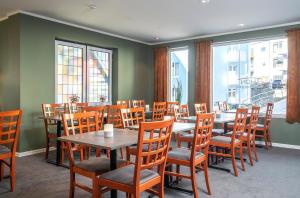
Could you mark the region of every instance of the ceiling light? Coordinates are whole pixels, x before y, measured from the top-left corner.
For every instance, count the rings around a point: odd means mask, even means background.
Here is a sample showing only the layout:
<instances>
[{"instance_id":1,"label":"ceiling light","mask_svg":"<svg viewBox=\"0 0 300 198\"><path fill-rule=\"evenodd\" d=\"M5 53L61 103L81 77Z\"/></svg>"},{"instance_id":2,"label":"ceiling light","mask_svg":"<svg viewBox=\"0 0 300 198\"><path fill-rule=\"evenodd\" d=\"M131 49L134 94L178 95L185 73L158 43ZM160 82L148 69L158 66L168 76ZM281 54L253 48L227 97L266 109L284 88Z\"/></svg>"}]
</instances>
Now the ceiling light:
<instances>
[{"instance_id":1,"label":"ceiling light","mask_svg":"<svg viewBox=\"0 0 300 198\"><path fill-rule=\"evenodd\" d=\"M161 38L158 37L154 37L155 40L159 40Z\"/></svg>"},{"instance_id":2,"label":"ceiling light","mask_svg":"<svg viewBox=\"0 0 300 198\"><path fill-rule=\"evenodd\" d=\"M240 27L244 27L246 25L242 23L237 25Z\"/></svg>"},{"instance_id":3,"label":"ceiling light","mask_svg":"<svg viewBox=\"0 0 300 198\"><path fill-rule=\"evenodd\" d=\"M93 10L97 8L96 4L95 4L92 3L87 6L92 10Z\"/></svg>"},{"instance_id":4,"label":"ceiling light","mask_svg":"<svg viewBox=\"0 0 300 198\"><path fill-rule=\"evenodd\" d=\"M209 3L211 1L209 0L201 0L201 2L205 4L205 3Z\"/></svg>"}]
</instances>

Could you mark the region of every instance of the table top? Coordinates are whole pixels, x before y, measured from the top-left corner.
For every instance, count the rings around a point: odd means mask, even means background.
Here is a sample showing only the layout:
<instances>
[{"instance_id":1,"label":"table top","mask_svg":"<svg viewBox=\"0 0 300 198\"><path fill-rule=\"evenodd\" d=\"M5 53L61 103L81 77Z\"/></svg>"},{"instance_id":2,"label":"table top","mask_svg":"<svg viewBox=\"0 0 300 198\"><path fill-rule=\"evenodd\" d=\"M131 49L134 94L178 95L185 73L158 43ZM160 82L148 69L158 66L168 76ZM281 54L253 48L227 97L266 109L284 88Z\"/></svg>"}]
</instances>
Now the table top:
<instances>
[{"instance_id":1,"label":"table top","mask_svg":"<svg viewBox=\"0 0 300 198\"><path fill-rule=\"evenodd\" d=\"M137 144L138 138L138 131L134 130L124 129L120 129L114 128L114 133L113 137L107 138L104 137L104 132L102 131L83 133L85 134L79 134L59 137L58 139L62 141L69 141L73 143L87 145L103 149L107 149L114 150L135 144Z\"/></svg>"},{"instance_id":2,"label":"table top","mask_svg":"<svg viewBox=\"0 0 300 198\"><path fill-rule=\"evenodd\" d=\"M217 114L216 119L215 117L214 123L220 123L231 122L235 120L235 114L227 113L220 113L222 114ZM178 119L188 121L192 122L195 122L196 120L196 116L190 116L188 117L183 117Z\"/></svg>"},{"instance_id":3,"label":"table top","mask_svg":"<svg viewBox=\"0 0 300 198\"><path fill-rule=\"evenodd\" d=\"M174 122L173 127L172 133L176 133L175 134L188 131L193 130L195 128L195 124L193 123L188 123L178 122ZM139 129L139 125L136 125L127 127L129 129L133 130L137 130Z\"/></svg>"}]
</instances>

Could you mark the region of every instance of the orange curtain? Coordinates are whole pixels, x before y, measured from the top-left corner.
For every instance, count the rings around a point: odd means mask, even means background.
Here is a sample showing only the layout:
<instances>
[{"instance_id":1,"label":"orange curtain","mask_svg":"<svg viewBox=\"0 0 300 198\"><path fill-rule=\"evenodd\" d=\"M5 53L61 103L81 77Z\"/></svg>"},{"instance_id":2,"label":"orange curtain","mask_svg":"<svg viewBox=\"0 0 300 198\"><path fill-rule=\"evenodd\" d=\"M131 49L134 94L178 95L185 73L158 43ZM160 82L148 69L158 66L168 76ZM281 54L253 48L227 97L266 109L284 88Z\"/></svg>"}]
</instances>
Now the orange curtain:
<instances>
[{"instance_id":1,"label":"orange curtain","mask_svg":"<svg viewBox=\"0 0 300 198\"><path fill-rule=\"evenodd\" d=\"M206 103L208 112L212 111L211 110L211 79L212 50L212 41L208 40L204 41L200 41L196 43L196 68L195 97L195 103Z\"/></svg>"},{"instance_id":2,"label":"orange curtain","mask_svg":"<svg viewBox=\"0 0 300 198\"><path fill-rule=\"evenodd\" d=\"M300 29L296 29L292 30L288 30L288 72L287 93L287 121L291 123L296 122L300 122Z\"/></svg>"},{"instance_id":3,"label":"orange curtain","mask_svg":"<svg viewBox=\"0 0 300 198\"><path fill-rule=\"evenodd\" d=\"M167 75L168 67L168 51L167 47L160 47L154 49L154 56L155 76L155 87L154 100L157 101L166 101L167 99L167 89L168 73Z\"/></svg>"}]
</instances>

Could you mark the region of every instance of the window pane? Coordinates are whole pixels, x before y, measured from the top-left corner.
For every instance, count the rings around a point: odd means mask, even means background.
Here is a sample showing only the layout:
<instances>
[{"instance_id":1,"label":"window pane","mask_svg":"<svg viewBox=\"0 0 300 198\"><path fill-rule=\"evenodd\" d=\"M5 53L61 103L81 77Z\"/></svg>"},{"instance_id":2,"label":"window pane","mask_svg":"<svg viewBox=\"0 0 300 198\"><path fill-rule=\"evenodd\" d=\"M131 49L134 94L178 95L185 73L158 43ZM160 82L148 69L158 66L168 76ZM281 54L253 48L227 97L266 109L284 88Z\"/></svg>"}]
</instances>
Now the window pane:
<instances>
[{"instance_id":1,"label":"window pane","mask_svg":"<svg viewBox=\"0 0 300 198\"><path fill-rule=\"evenodd\" d=\"M62 44L58 42L57 44L57 64L58 62L57 69L57 80L56 85L57 83L56 91L57 89L56 102L63 103L70 102L70 96L74 95L79 96L81 102L83 96L82 89L74 88L75 85L81 87L83 86L82 81L82 72L83 64L82 60L83 54L83 50L79 47L72 46L72 44Z\"/></svg>"},{"instance_id":2,"label":"window pane","mask_svg":"<svg viewBox=\"0 0 300 198\"><path fill-rule=\"evenodd\" d=\"M87 57L89 57L88 62L87 68L88 98L88 102L99 102L99 100L100 96L104 96L106 98L106 102L111 102L111 51L104 50L100 48L88 48L87 54L88 53ZM107 57L105 58L102 57Z\"/></svg>"},{"instance_id":3,"label":"window pane","mask_svg":"<svg viewBox=\"0 0 300 198\"><path fill-rule=\"evenodd\" d=\"M220 102L226 101L232 109L234 109L241 105L246 106L251 106L251 104L255 104L261 106L261 112L265 111L266 103L269 102L274 102L274 114L286 114L286 102L287 64L287 39L283 39L276 39L265 41L260 41L243 43L232 45L217 46L213 48L213 95L214 109L217 110L217 103Z\"/></svg>"},{"instance_id":4,"label":"window pane","mask_svg":"<svg viewBox=\"0 0 300 198\"><path fill-rule=\"evenodd\" d=\"M177 101L181 103L182 104L187 104L188 100L188 51L187 49L183 49L181 50L172 50L170 54L171 58L170 65L170 85L169 100L172 101Z\"/></svg>"}]
</instances>

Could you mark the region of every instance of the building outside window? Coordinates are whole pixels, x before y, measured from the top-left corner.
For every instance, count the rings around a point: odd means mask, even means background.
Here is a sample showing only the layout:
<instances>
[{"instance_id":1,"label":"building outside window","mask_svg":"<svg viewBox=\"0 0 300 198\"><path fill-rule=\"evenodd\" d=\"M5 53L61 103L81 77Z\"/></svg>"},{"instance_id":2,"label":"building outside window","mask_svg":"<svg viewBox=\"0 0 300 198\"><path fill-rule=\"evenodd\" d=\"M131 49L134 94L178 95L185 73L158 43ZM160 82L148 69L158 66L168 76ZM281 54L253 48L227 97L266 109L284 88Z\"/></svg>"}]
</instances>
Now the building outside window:
<instances>
[{"instance_id":1,"label":"building outside window","mask_svg":"<svg viewBox=\"0 0 300 198\"><path fill-rule=\"evenodd\" d=\"M170 66L169 87L168 100L171 101L177 101L181 103L182 104L187 104L188 100L188 49L186 48L181 48L177 49L171 49L170 52Z\"/></svg>"},{"instance_id":2,"label":"building outside window","mask_svg":"<svg viewBox=\"0 0 300 198\"><path fill-rule=\"evenodd\" d=\"M280 39L259 40L251 42L247 42L227 45L217 44L213 47L213 98L214 108L217 108L217 101L227 101L231 108L236 108L239 106L251 106L251 104L255 104L261 106L261 112L265 111L266 102L274 102L274 114L286 114L286 102L287 64L287 38L278 38ZM232 72L234 63L236 66L236 72Z\"/></svg>"},{"instance_id":3,"label":"building outside window","mask_svg":"<svg viewBox=\"0 0 300 198\"><path fill-rule=\"evenodd\" d=\"M56 49L56 93L55 99L57 103L65 103L70 101L70 97L75 95L79 97L79 101L84 102L91 102L89 103L99 102L99 97L103 95L106 99L106 102L111 103L112 73L111 74L112 61L112 51L110 50L94 47L72 43L71 42L55 41Z\"/></svg>"}]
</instances>

